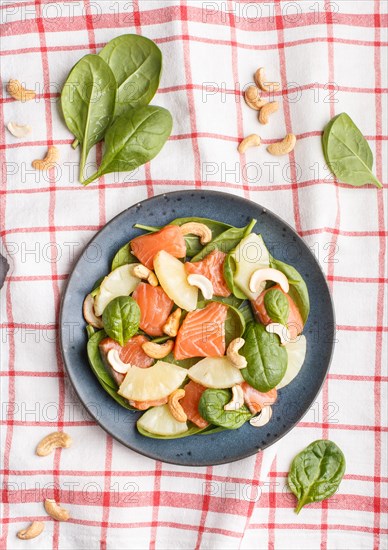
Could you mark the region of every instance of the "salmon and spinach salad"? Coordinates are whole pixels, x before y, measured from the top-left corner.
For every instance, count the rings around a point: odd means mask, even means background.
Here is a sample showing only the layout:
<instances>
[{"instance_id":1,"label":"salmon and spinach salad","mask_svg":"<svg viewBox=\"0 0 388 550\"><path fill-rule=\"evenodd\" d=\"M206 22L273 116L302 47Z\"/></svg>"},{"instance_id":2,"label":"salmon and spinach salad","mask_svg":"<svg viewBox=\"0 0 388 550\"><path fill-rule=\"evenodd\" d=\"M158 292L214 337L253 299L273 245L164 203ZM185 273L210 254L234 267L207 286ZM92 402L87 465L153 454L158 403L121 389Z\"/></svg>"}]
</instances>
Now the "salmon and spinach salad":
<instances>
[{"instance_id":1,"label":"salmon and spinach salad","mask_svg":"<svg viewBox=\"0 0 388 550\"><path fill-rule=\"evenodd\" d=\"M214 220L193 217L175 219L162 228L137 224L133 226L144 232L123 246L114 257L110 273L98 281L84 300L83 311L88 333L87 353L90 365L105 391L123 407L143 412L136 424L141 435L153 438L171 439L238 428L248 422L254 429L263 426L270 421L279 390L291 382L299 372L306 356L306 339L302 332L309 313L309 300L307 287L302 277L294 267L276 259L271 255L261 235L255 232L256 220L250 220L245 227L239 228Z\"/></svg>"}]
</instances>

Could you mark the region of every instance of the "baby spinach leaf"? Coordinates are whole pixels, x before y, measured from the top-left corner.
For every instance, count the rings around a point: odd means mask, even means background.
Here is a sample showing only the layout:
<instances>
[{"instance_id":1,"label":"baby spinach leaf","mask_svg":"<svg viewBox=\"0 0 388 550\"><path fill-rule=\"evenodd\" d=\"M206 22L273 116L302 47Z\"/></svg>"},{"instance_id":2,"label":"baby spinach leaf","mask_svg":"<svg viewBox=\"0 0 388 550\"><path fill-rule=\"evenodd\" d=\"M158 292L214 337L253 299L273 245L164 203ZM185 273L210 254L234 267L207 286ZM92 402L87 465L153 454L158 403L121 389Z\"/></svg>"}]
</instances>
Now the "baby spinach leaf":
<instances>
[{"instance_id":1,"label":"baby spinach leaf","mask_svg":"<svg viewBox=\"0 0 388 550\"><path fill-rule=\"evenodd\" d=\"M232 250L227 256L224 263L224 277L228 287L231 292L238 298L244 300L248 298L245 295L239 288L235 283L234 278L235 273L236 269L236 263L234 257L232 256L233 252Z\"/></svg>"},{"instance_id":2,"label":"baby spinach leaf","mask_svg":"<svg viewBox=\"0 0 388 550\"><path fill-rule=\"evenodd\" d=\"M251 233L253 228L257 221L253 219L248 225L242 228L232 227L221 233L203 248L197 255L192 258L193 262L201 260L214 250L217 249L225 253L229 252L234 248L235 248L242 238Z\"/></svg>"},{"instance_id":3,"label":"baby spinach leaf","mask_svg":"<svg viewBox=\"0 0 388 550\"><path fill-rule=\"evenodd\" d=\"M170 135L172 128L172 118L170 112L163 108L154 106L147 106L137 109L133 109L116 118L105 134L105 151L99 170L83 183L87 185L102 175L113 172L131 171L154 158L160 151Z\"/></svg>"},{"instance_id":4,"label":"baby spinach leaf","mask_svg":"<svg viewBox=\"0 0 388 550\"><path fill-rule=\"evenodd\" d=\"M266 311L268 315L273 322L280 323L286 325L288 320L289 314L289 303L286 297L283 292L278 289L274 288L269 290L265 293L264 298L264 303Z\"/></svg>"},{"instance_id":5,"label":"baby spinach leaf","mask_svg":"<svg viewBox=\"0 0 388 550\"><path fill-rule=\"evenodd\" d=\"M145 430L142 426L137 424L137 428L140 434L149 438L167 440L174 439L178 439L186 437L200 433L208 428L201 428L189 422L188 424L189 428L186 432L171 436L166 436L156 435L149 432Z\"/></svg>"},{"instance_id":6,"label":"baby spinach leaf","mask_svg":"<svg viewBox=\"0 0 388 550\"><path fill-rule=\"evenodd\" d=\"M148 104L156 93L159 83L162 64L162 55L160 50L154 42L145 37L133 34L125 34L112 39L101 51L99 55L110 67L117 82L117 91L115 111L115 116L119 116L128 109L141 107Z\"/></svg>"},{"instance_id":7,"label":"baby spinach leaf","mask_svg":"<svg viewBox=\"0 0 388 550\"><path fill-rule=\"evenodd\" d=\"M294 512L298 513L307 504L314 502L318 502L330 497L336 492L344 475L346 466L345 458L342 452L334 442L327 440L317 440L311 444L295 457L292 463L288 477L288 481L290 489L298 499L298 504Z\"/></svg>"},{"instance_id":8,"label":"baby spinach leaf","mask_svg":"<svg viewBox=\"0 0 388 550\"><path fill-rule=\"evenodd\" d=\"M61 92L61 106L66 124L69 129L82 144L80 167L80 180L83 181L83 172L88 154L93 145L102 140L108 127L112 122L115 104L116 82L113 72L104 60L99 55L87 54L73 67Z\"/></svg>"},{"instance_id":9,"label":"baby spinach leaf","mask_svg":"<svg viewBox=\"0 0 388 550\"><path fill-rule=\"evenodd\" d=\"M240 310L240 306L242 305L243 301L232 294L230 296L226 297L215 296L211 299L214 301L217 301L234 307L235 308Z\"/></svg>"},{"instance_id":10,"label":"baby spinach leaf","mask_svg":"<svg viewBox=\"0 0 388 550\"><path fill-rule=\"evenodd\" d=\"M249 323L244 334L245 343L240 352L247 360L247 367L240 371L245 380L254 388L262 392L267 392L275 387L283 378L287 368L288 357L286 349L280 345L279 339L273 335L266 332L265 327L261 324L254 322Z\"/></svg>"},{"instance_id":11,"label":"baby spinach leaf","mask_svg":"<svg viewBox=\"0 0 388 550\"><path fill-rule=\"evenodd\" d=\"M227 347L232 340L240 337L244 334L245 330L245 320L241 312L230 304L228 304L228 310L227 317L225 323L225 342Z\"/></svg>"},{"instance_id":12,"label":"baby spinach leaf","mask_svg":"<svg viewBox=\"0 0 388 550\"><path fill-rule=\"evenodd\" d=\"M249 302L244 304L239 308L239 310L241 314L244 318L246 325L250 322L252 322L254 321L254 317L251 306L250 306Z\"/></svg>"},{"instance_id":13,"label":"baby spinach leaf","mask_svg":"<svg viewBox=\"0 0 388 550\"><path fill-rule=\"evenodd\" d=\"M159 231L164 226L151 226L140 224L139 225L138 223L133 225L134 228L143 230L151 233Z\"/></svg>"},{"instance_id":14,"label":"baby spinach leaf","mask_svg":"<svg viewBox=\"0 0 388 550\"><path fill-rule=\"evenodd\" d=\"M112 271L118 267L128 264L136 263L139 261L133 255L130 250L130 243L126 243L123 247L118 250L112 261L111 269Z\"/></svg>"},{"instance_id":15,"label":"baby spinach leaf","mask_svg":"<svg viewBox=\"0 0 388 550\"><path fill-rule=\"evenodd\" d=\"M373 155L368 143L358 128L346 113L342 113L333 118L325 128L322 139L323 152L327 163L333 174L341 181L357 187L370 183L375 185L380 188L383 186L372 172L373 162Z\"/></svg>"},{"instance_id":16,"label":"baby spinach leaf","mask_svg":"<svg viewBox=\"0 0 388 550\"><path fill-rule=\"evenodd\" d=\"M103 312L102 319L105 331L112 338L122 346L138 331L140 320L140 309L136 301L132 298L128 296L121 296L112 300L106 307Z\"/></svg>"},{"instance_id":17,"label":"baby spinach leaf","mask_svg":"<svg viewBox=\"0 0 388 550\"><path fill-rule=\"evenodd\" d=\"M88 324L86 328L87 336L88 334L88 339L90 339L92 337L95 332L95 330L93 326L89 324Z\"/></svg>"},{"instance_id":18,"label":"baby spinach leaf","mask_svg":"<svg viewBox=\"0 0 388 550\"><path fill-rule=\"evenodd\" d=\"M288 279L290 286L288 293L295 303L301 315L304 324L306 324L310 309L309 296L307 286L299 272L293 267L279 260L270 257L270 267L281 271Z\"/></svg>"},{"instance_id":19,"label":"baby spinach leaf","mask_svg":"<svg viewBox=\"0 0 388 550\"><path fill-rule=\"evenodd\" d=\"M199 412L202 417L210 423L227 429L236 429L242 426L246 421L250 419L252 415L244 404L240 409L236 410L225 411L224 406L232 399L232 394L230 390L208 389L202 393L199 404Z\"/></svg>"}]
</instances>

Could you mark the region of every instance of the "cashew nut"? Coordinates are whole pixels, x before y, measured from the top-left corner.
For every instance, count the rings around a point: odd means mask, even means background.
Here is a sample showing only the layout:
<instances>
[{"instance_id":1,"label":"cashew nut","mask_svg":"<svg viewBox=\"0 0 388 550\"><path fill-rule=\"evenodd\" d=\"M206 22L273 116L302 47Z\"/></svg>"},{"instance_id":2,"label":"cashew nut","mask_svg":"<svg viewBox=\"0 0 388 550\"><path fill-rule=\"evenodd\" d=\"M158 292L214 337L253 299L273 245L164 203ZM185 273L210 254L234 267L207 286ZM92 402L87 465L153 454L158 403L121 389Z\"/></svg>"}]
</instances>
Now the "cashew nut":
<instances>
[{"instance_id":1,"label":"cashew nut","mask_svg":"<svg viewBox=\"0 0 388 550\"><path fill-rule=\"evenodd\" d=\"M289 153L294 149L296 142L296 136L293 134L287 134L283 140L279 142L273 143L267 146L267 151L271 154L277 156L285 155Z\"/></svg>"},{"instance_id":2,"label":"cashew nut","mask_svg":"<svg viewBox=\"0 0 388 550\"><path fill-rule=\"evenodd\" d=\"M24 88L18 80L14 79L10 79L6 87L8 94L16 100L24 102L34 99L36 95L35 91Z\"/></svg>"},{"instance_id":3,"label":"cashew nut","mask_svg":"<svg viewBox=\"0 0 388 550\"><path fill-rule=\"evenodd\" d=\"M260 93L259 89L255 86L249 86L245 92L244 93L244 98L247 105L251 108L258 111L267 103L267 101L260 98Z\"/></svg>"},{"instance_id":4,"label":"cashew nut","mask_svg":"<svg viewBox=\"0 0 388 550\"><path fill-rule=\"evenodd\" d=\"M83 305L83 315L86 322L94 327L99 329L103 328L103 323L101 317L96 317L94 309L94 297L90 294L88 294L85 299Z\"/></svg>"},{"instance_id":5,"label":"cashew nut","mask_svg":"<svg viewBox=\"0 0 388 550\"><path fill-rule=\"evenodd\" d=\"M28 528L21 530L17 532L17 536L19 539L26 540L32 539L38 537L43 531L45 527L45 523L38 521L33 521L29 526Z\"/></svg>"},{"instance_id":6,"label":"cashew nut","mask_svg":"<svg viewBox=\"0 0 388 550\"><path fill-rule=\"evenodd\" d=\"M12 135L17 138L23 138L30 134L32 130L31 126L27 125L20 125L14 122L10 122L7 124L7 128Z\"/></svg>"},{"instance_id":7,"label":"cashew nut","mask_svg":"<svg viewBox=\"0 0 388 550\"><path fill-rule=\"evenodd\" d=\"M256 134L251 134L242 140L238 146L238 149L239 153L243 154L248 148L256 146L260 146L261 142L261 137Z\"/></svg>"},{"instance_id":8,"label":"cashew nut","mask_svg":"<svg viewBox=\"0 0 388 550\"><path fill-rule=\"evenodd\" d=\"M204 224L197 222L189 222L180 226L181 231L183 235L191 234L196 235L200 238L200 241L202 245L209 243L212 239L212 232L208 226Z\"/></svg>"},{"instance_id":9,"label":"cashew nut","mask_svg":"<svg viewBox=\"0 0 388 550\"><path fill-rule=\"evenodd\" d=\"M64 432L53 432L44 437L37 446L36 451L37 456L47 456L53 452L57 448L68 448L72 445L72 440L70 436Z\"/></svg>"},{"instance_id":10,"label":"cashew nut","mask_svg":"<svg viewBox=\"0 0 388 550\"><path fill-rule=\"evenodd\" d=\"M143 351L150 357L156 359L162 359L166 357L173 350L174 344L174 340L168 340L162 344L159 344L155 342L147 342L142 345Z\"/></svg>"},{"instance_id":11,"label":"cashew nut","mask_svg":"<svg viewBox=\"0 0 388 550\"><path fill-rule=\"evenodd\" d=\"M69 513L66 509L62 508L56 503L54 499L45 499L44 504L45 509L48 515L52 517L54 519L58 521L66 521L70 518L70 514Z\"/></svg>"},{"instance_id":12,"label":"cashew nut","mask_svg":"<svg viewBox=\"0 0 388 550\"><path fill-rule=\"evenodd\" d=\"M249 423L254 427L261 427L267 424L270 420L272 416L272 407L268 405L268 406L263 407L258 415L250 419Z\"/></svg>"},{"instance_id":13,"label":"cashew nut","mask_svg":"<svg viewBox=\"0 0 388 550\"><path fill-rule=\"evenodd\" d=\"M265 69L262 67L257 69L255 73L254 78L256 85L262 90L266 92L270 92L279 90L280 88L280 83L278 82L270 82L266 81L265 73Z\"/></svg>"},{"instance_id":14,"label":"cashew nut","mask_svg":"<svg viewBox=\"0 0 388 550\"><path fill-rule=\"evenodd\" d=\"M276 334L278 335L280 339L281 345L285 345L291 341L291 337L290 332L287 327L283 325L280 323L270 323L270 324L266 326L266 331L271 334Z\"/></svg>"},{"instance_id":15,"label":"cashew nut","mask_svg":"<svg viewBox=\"0 0 388 550\"><path fill-rule=\"evenodd\" d=\"M46 156L42 159L33 160L32 165L34 169L41 170L48 170L53 167L54 167L58 160L60 156L58 148L54 146L49 146Z\"/></svg>"},{"instance_id":16,"label":"cashew nut","mask_svg":"<svg viewBox=\"0 0 388 550\"><path fill-rule=\"evenodd\" d=\"M266 103L261 109L259 113L259 122L262 124L268 124L270 115L275 112L278 111L279 105L278 101L274 101L272 102Z\"/></svg>"},{"instance_id":17,"label":"cashew nut","mask_svg":"<svg viewBox=\"0 0 388 550\"><path fill-rule=\"evenodd\" d=\"M224 406L224 410L231 410L235 411L239 409L243 406L244 402L244 397L242 387L239 385L234 385L232 388L232 397L231 401Z\"/></svg>"},{"instance_id":18,"label":"cashew nut","mask_svg":"<svg viewBox=\"0 0 388 550\"><path fill-rule=\"evenodd\" d=\"M145 266L141 264L138 264L133 268L133 272L134 276L138 277L138 278L147 280L151 286L155 287L158 286L158 280L154 272L149 269Z\"/></svg>"},{"instance_id":19,"label":"cashew nut","mask_svg":"<svg viewBox=\"0 0 388 550\"><path fill-rule=\"evenodd\" d=\"M126 374L129 369L131 365L132 364L126 363L125 363L120 359L119 352L117 349L112 349L108 351L107 356L107 360L111 367L117 372L122 374Z\"/></svg>"},{"instance_id":20,"label":"cashew nut","mask_svg":"<svg viewBox=\"0 0 388 550\"><path fill-rule=\"evenodd\" d=\"M178 389L172 392L168 398L168 406L170 411L172 415L177 421L182 422L187 422L187 416L179 402L185 395L185 389Z\"/></svg>"},{"instance_id":21,"label":"cashew nut","mask_svg":"<svg viewBox=\"0 0 388 550\"><path fill-rule=\"evenodd\" d=\"M199 274L191 274L186 278L189 285L197 287L201 291L203 296L206 300L210 300L214 293L212 282L208 278L203 275Z\"/></svg>"},{"instance_id":22,"label":"cashew nut","mask_svg":"<svg viewBox=\"0 0 388 550\"><path fill-rule=\"evenodd\" d=\"M169 336L174 337L177 335L179 329L180 321L181 316L182 312L181 308L177 308L173 313L171 313L163 327L163 332Z\"/></svg>"},{"instance_id":23,"label":"cashew nut","mask_svg":"<svg viewBox=\"0 0 388 550\"><path fill-rule=\"evenodd\" d=\"M227 349L226 355L230 361L236 368L241 369L245 368L247 365L247 359L238 353L240 349L244 346L245 342L244 338L239 337L231 341Z\"/></svg>"},{"instance_id":24,"label":"cashew nut","mask_svg":"<svg viewBox=\"0 0 388 550\"><path fill-rule=\"evenodd\" d=\"M254 293L261 291L263 287L263 283L268 280L273 281L279 284L284 293L288 293L289 289L289 283L287 277L280 271L272 268L256 269L250 277L249 286L250 291Z\"/></svg>"}]
</instances>

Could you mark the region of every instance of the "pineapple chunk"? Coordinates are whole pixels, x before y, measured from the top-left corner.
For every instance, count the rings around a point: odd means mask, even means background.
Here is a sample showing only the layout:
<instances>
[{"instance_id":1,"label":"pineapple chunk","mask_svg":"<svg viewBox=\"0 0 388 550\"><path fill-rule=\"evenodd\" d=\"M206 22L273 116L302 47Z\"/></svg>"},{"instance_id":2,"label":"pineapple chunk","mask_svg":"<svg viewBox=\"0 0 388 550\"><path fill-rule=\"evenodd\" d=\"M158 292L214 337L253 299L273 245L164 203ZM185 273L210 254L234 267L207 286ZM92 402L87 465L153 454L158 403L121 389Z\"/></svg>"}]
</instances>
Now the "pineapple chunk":
<instances>
[{"instance_id":1,"label":"pineapple chunk","mask_svg":"<svg viewBox=\"0 0 388 550\"><path fill-rule=\"evenodd\" d=\"M269 254L267 249L261 236L254 233L251 233L242 240L231 254L236 264L236 270L234 276L234 282L245 295L251 300L255 300L258 296L265 286L265 281L259 292L255 292L250 291L249 284L251 276L256 270L269 267L270 263Z\"/></svg>"},{"instance_id":2,"label":"pineapple chunk","mask_svg":"<svg viewBox=\"0 0 388 550\"><path fill-rule=\"evenodd\" d=\"M300 335L295 342L290 342L285 345L286 350L288 355L288 363L286 372L283 378L280 383L276 387L277 389L281 389L290 383L298 374L304 362L306 354L306 339L304 335Z\"/></svg>"},{"instance_id":3,"label":"pineapple chunk","mask_svg":"<svg viewBox=\"0 0 388 550\"><path fill-rule=\"evenodd\" d=\"M165 398L175 390L180 387L187 375L187 370L174 364L158 361L154 366L145 369L134 366L130 366L124 379L117 392L126 399L136 401L154 401Z\"/></svg>"},{"instance_id":4,"label":"pineapple chunk","mask_svg":"<svg viewBox=\"0 0 388 550\"><path fill-rule=\"evenodd\" d=\"M137 422L137 425L151 434L163 436L172 436L184 433L188 430L187 422L180 422L175 419L170 412L168 405L163 405L161 406L153 407L145 412Z\"/></svg>"},{"instance_id":5,"label":"pineapple chunk","mask_svg":"<svg viewBox=\"0 0 388 550\"><path fill-rule=\"evenodd\" d=\"M183 263L165 251L162 250L155 255L154 260L154 269L161 286L168 296L179 307L187 311L193 311L196 309L198 296L198 288L190 285L187 280L187 275Z\"/></svg>"},{"instance_id":6,"label":"pineapple chunk","mask_svg":"<svg viewBox=\"0 0 388 550\"><path fill-rule=\"evenodd\" d=\"M219 389L230 388L237 384L244 382L244 380L239 369L232 364L227 357L206 357L198 362L188 370L188 374L189 378L207 388Z\"/></svg>"},{"instance_id":7,"label":"pineapple chunk","mask_svg":"<svg viewBox=\"0 0 388 550\"><path fill-rule=\"evenodd\" d=\"M99 291L98 292L94 299L94 309L96 316L101 316L106 306L115 298L121 296L129 296L136 288L140 282L139 278L133 275L133 270L135 266L140 264L127 264L117 268L104 278L100 285Z\"/></svg>"}]
</instances>

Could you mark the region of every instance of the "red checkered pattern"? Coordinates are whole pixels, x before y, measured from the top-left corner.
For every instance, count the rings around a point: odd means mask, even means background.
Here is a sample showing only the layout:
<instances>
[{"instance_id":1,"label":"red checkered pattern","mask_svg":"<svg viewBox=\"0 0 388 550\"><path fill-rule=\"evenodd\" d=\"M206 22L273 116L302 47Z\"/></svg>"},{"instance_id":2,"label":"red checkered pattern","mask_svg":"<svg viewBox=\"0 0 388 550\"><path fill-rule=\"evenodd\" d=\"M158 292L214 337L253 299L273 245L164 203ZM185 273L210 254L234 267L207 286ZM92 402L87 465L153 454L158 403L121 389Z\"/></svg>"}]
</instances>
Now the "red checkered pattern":
<instances>
[{"instance_id":1,"label":"red checkered pattern","mask_svg":"<svg viewBox=\"0 0 388 550\"><path fill-rule=\"evenodd\" d=\"M33 519L46 521L46 531L30 546L35 548L226 549L382 549L387 547L387 388L386 256L387 232L385 195L387 188L387 3L383 1L281 2L174 0L93 1L57 2L42 0L13 2L9 0L0 5L2 24L2 120L31 124L32 135L17 141L1 126L1 233L3 254L7 254L11 269L1 293L2 418L1 423L2 458L3 548L25 548L14 534ZM311 247L325 271L333 293L337 317L337 343L331 371L319 397L302 422L275 447L241 462L208 468L178 467L143 458L115 442L92 421L67 383L56 335L59 297L75 259L95 232L123 208L158 193L193 188L224 190L261 203L291 223ZM164 73L155 103L168 107L174 117L173 135L157 158L134 174L108 175L85 189L77 182L77 153L69 147L72 139L62 121L58 106L59 92L70 67L84 54L98 51L110 38L126 32L143 33L157 43L164 54ZM366 135L373 151L376 172L385 190L369 186L357 190L333 180L325 166L320 143L321 129L333 115L346 110ZM317 438L331 438L343 449L347 460L346 475L336 496L308 507L297 516L293 513L295 502L285 483L292 456ZM241 91L259 65L266 66L269 78L281 80L282 90L274 95L282 104L268 126L259 127L255 113L243 104ZM235 146L244 135L259 132L265 145L293 131L298 137L297 147L288 157L273 158L262 148L239 156ZM49 430L64 429L73 436L73 448L42 459L34 455L35 445ZM48 173L35 173L29 166L53 143L61 150L61 167ZM5 94L5 82L15 77L38 91L36 101L20 104ZM44 512L42 500L52 496L72 512L68 523L53 522ZM99 145L91 162L102 157Z\"/></svg>"}]
</instances>

